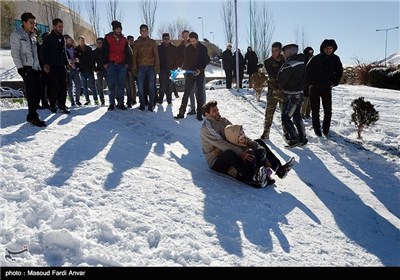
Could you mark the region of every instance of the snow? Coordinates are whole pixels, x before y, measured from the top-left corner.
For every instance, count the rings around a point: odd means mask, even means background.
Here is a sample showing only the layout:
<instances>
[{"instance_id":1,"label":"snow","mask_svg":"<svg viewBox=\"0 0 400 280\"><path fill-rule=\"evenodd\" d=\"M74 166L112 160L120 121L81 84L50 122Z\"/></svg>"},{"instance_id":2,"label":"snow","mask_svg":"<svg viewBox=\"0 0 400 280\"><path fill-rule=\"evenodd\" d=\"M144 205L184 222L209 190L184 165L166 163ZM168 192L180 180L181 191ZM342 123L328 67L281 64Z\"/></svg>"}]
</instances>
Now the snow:
<instances>
[{"instance_id":1,"label":"snow","mask_svg":"<svg viewBox=\"0 0 400 280\"><path fill-rule=\"evenodd\" d=\"M396 52L398 53L394 53L388 56L386 62L388 63L386 64L399 65L400 63L400 52ZM377 62L378 63L380 64L385 62L385 59L383 59Z\"/></svg>"},{"instance_id":2,"label":"snow","mask_svg":"<svg viewBox=\"0 0 400 280\"><path fill-rule=\"evenodd\" d=\"M281 127L278 112L275 116L269 145L283 162L294 156L297 161L293 169L285 179L276 178L276 186L263 189L254 189L209 169L203 157L199 141L200 122L191 115L180 121L172 119L178 110L181 99L173 99L173 106L159 105L155 113L143 112L136 109L108 112L106 107L92 106L73 108L70 115L52 114L48 111L38 111L48 125L44 130L25 123L26 105L15 105L6 100L0 100L1 111L0 220L0 251L20 249L28 244L29 252L14 256L17 262L11 263L0 257L0 266L39 266L400 266L399 148L400 92L361 86L339 86L334 89L332 132L332 138L318 138L311 131L310 122L306 122L309 144L302 148L286 149L280 135ZM249 137L256 138L261 134L264 118L265 94L260 103L256 102L252 91L207 90L207 100L216 99L222 115L229 118L233 123L242 124ZM350 101L361 96L373 103L380 114L379 123L363 132L364 140L356 140L356 128L350 122Z\"/></svg>"}]
</instances>

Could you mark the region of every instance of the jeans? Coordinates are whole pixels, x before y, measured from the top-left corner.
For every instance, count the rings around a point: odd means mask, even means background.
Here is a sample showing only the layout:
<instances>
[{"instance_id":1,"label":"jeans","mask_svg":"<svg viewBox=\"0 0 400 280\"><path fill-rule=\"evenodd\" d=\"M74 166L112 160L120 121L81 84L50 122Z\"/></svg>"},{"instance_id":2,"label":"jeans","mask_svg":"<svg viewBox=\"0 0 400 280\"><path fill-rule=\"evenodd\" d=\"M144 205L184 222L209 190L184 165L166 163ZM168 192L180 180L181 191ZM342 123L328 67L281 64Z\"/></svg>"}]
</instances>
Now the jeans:
<instances>
[{"instance_id":1,"label":"jeans","mask_svg":"<svg viewBox=\"0 0 400 280\"><path fill-rule=\"evenodd\" d=\"M107 72L105 71L99 71L97 72L97 76L96 85L98 94L102 103L104 103L104 87L103 80L105 79L107 83Z\"/></svg>"},{"instance_id":2,"label":"jeans","mask_svg":"<svg viewBox=\"0 0 400 280\"><path fill-rule=\"evenodd\" d=\"M88 87L92 91L93 97L96 102L98 100L97 91L95 85L94 73L92 72L85 73L81 72L81 78L83 86L83 92L87 101L89 101L89 96Z\"/></svg>"},{"instance_id":3,"label":"jeans","mask_svg":"<svg viewBox=\"0 0 400 280\"><path fill-rule=\"evenodd\" d=\"M72 105L75 104L73 94L73 86L72 82L74 83L75 89L75 99L76 103L78 103L80 99L80 93L82 85L80 76L78 71L76 70L70 70L67 74L67 89L69 98Z\"/></svg>"},{"instance_id":4,"label":"jeans","mask_svg":"<svg viewBox=\"0 0 400 280\"><path fill-rule=\"evenodd\" d=\"M110 105L115 105L115 98L117 98L118 104L119 105L123 105L124 101L124 89L126 72L127 68L125 64L117 64L109 63L108 65L107 72L109 92L109 101Z\"/></svg>"},{"instance_id":5,"label":"jeans","mask_svg":"<svg viewBox=\"0 0 400 280\"><path fill-rule=\"evenodd\" d=\"M302 94L285 94L285 97L283 105L282 119L282 123L287 132L286 140L291 141L302 141L306 138L305 127L300 114L301 107L303 100ZM293 122L292 120L293 117Z\"/></svg>"},{"instance_id":6,"label":"jeans","mask_svg":"<svg viewBox=\"0 0 400 280\"><path fill-rule=\"evenodd\" d=\"M139 66L138 69L137 79L138 81L138 92L139 96L140 108L142 111L145 107L144 86L146 78L147 78L149 92L148 109L151 110L153 109L155 99L155 71L154 66Z\"/></svg>"}]
</instances>

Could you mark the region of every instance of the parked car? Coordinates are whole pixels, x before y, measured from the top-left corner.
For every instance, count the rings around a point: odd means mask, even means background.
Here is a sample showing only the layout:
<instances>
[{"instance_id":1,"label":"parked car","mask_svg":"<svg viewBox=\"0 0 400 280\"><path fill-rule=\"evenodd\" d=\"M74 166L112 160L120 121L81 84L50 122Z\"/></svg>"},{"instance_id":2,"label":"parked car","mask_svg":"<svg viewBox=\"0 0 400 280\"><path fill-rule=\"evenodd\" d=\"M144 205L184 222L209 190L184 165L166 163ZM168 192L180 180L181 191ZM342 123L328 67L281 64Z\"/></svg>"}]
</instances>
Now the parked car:
<instances>
[{"instance_id":1,"label":"parked car","mask_svg":"<svg viewBox=\"0 0 400 280\"><path fill-rule=\"evenodd\" d=\"M12 88L2 86L4 87L0 87L0 91L1 93L0 97L3 98L20 98L25 96L21 90L16 90Z\"/></svg>"},{"instance_id":2,"label":"parked car","mask_svg":"<svg viewBox=\"0 0 400 280\"><path fill-rule=\"evenodd\" d=\"M212 80L207 83L206 82L205 89L208 90L212 90L226 88L226 80L224 79L215 79L217 80Z\"/></svg>"}]
</instances>

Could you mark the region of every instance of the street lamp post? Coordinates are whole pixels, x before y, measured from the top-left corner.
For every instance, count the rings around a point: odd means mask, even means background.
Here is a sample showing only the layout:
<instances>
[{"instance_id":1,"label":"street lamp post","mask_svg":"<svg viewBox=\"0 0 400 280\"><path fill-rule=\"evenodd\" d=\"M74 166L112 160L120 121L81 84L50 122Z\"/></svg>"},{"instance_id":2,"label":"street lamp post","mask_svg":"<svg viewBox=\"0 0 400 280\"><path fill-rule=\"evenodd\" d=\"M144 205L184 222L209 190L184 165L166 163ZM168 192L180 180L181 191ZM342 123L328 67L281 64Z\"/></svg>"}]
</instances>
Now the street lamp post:
<instances>
[{"instance_id":1,"label":"street lamp post","mask_svg":"<svg viewBox=\"0 0 400 280\"><path fill-rule=\"evenodd\" d=\"M198 19L201 19L202 27L202 38L204 41L204 37L203 28L204 30L203 25L203 18L202 17L198 17Z\"/></svg>"},{"instance_id":2,"label":"street lamp post","mask_svg":"<svg viewBox=\"0 0 400 280\"><path fill-rule=\"evenodd\" d=\"M385 66L386 68L387 52L387 43L388 31L391 30L395 29L399 29L399 26L397 26L395 27L383 29L376 29L376 31L384 31L386 32L385 45Z\"/></svg>"},{"instance_id":3,"label":"street lamp post","mask_svg":"<svg viewBox=\"0 0 400 280\"><path fill-rule=\"evenodd\" d=\"M211 31L210 34L212 34L213 41L211 42L214 44L215 44L214 41L214 32Z\"/></svg>"}]
</instances>

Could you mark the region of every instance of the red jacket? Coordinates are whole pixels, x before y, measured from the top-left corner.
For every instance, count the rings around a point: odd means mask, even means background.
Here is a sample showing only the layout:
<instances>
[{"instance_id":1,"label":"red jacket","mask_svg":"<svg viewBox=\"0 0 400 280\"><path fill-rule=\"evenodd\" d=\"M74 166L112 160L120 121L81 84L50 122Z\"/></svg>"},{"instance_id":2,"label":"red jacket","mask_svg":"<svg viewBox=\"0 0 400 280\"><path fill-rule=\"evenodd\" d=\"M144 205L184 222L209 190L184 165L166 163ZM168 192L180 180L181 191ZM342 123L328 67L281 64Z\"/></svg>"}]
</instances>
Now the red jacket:
<instances>
[{"instance_id":1,"label":"red jacket","mask_svg":"<svg viewBox=\"0 0 400 280\"><path fill-rule=\"evenodd\" d=\"M119 37L119 40L116 39L112 32L105 36L105 38L102 49L104 56L104 64L108 64L110 62L119 63L130 64L130 52L128 43L127 38L123 36Z\"/></svg>"}]
</instances>

